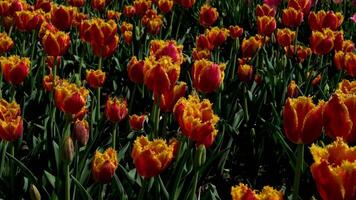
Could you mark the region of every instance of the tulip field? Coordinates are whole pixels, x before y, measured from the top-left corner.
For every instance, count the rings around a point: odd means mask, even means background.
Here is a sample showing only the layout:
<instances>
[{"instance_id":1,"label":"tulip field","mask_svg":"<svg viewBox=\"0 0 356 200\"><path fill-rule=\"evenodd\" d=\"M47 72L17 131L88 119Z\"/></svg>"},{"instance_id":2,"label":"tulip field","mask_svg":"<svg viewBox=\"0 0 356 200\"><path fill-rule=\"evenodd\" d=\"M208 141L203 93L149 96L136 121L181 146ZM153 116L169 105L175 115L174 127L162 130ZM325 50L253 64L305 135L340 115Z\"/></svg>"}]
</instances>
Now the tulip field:
<instances>
[{"instance_id":1,"label":"tulip field","mask_svg":"<svg viewBox=\"0 0 356 200\"><path fill-rule=\"evenodd\" d=\"M228 200L356 200L356 0L45 0L0 0L0 199L107 200Z\"/></svg>"}]
</instances>

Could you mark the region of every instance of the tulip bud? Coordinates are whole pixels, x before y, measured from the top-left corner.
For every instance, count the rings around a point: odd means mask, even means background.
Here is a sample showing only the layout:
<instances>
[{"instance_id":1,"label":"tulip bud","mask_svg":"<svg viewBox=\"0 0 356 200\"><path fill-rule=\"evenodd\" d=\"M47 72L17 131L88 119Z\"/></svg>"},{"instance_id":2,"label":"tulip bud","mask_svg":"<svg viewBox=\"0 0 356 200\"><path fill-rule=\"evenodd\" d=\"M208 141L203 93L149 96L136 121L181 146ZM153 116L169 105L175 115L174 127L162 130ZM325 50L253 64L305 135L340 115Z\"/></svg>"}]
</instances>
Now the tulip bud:
<instances>
[{"instance_id":1,"label":"tulip bud","mask_svg":"<svg viewBox=\"0 0 356 200\"><path fill-rule=\"evenodd\" d=\"M321 81L322 77L321 74L318 74L317 77L315 77L312 81L312 85L315 86L319 85Z\"/></svg>"},{"instance_id":2,"label":"tulip bud","mask_svg":"<svg viewBox=\"0 0 356 200\"><path fill-rule=\"evenodd\" d=\"M196 150L194 157L194 166L195 168L199 168L205 163L206 159L206 150L205 145L201 144Z\"/></svg>"},{"instance_id":3,"label":"tulip bud","mask_svg":"<svg viewBox=\"0 0 356 200\"><path fill-rule=\"evenodd\" d=\"M296 98L299 94L298 87L294 80L292 80L288 86L287 92L287 96L291 98Z\"/></svg>"},{"instance_id":4,"label":"tulip bud","mask_svg":"<svg viewBox=\"0 0 356 200\"><path fill-rule=\"evenodd\" d=\"M109 182L112 178L113 177L118 166L118 159L116 150L112 148L108 148L102 153L98 151L97 150L92 161L92 173L93 177L96 182L105 183Z\"/></svg>"},{"instance_id":5,"label":"tulip bud","mask_svg":"<svg viewBox=\"0 0 356 200\"><path fill-rule=\"evenodd\" d=\"M250 82L252 80L253 76L253 67L251 65L247 64L240 64L238 67L238 72L237 72L239 80L243 82Z\"/></svg>"},{"instance_id":6,"label":"tulip bud","mask_svg":"<svg viewBox=\"0 0 356 200\"><path fill-rule=\"evenodd\" d=\"M200 25L205 26L210 26L214 24L218 18L219 16L219 14L216 8L212 7L209 5L206 4L202 6L200 10L199 21Z\"/></svg>"},{"instance_id":7,"label":"tulip bud","mask_svg":"<svg viewBox=\"0 0 356 200\"><path fill-rule=\"evenodd\" d=\"M132 130L133 130L137 131L142 129L146 118L146 115L140 115L140 116L135 114L130 116L129 117L129 124Z\"/></svg>"},{"instance_id":8,"label":"tulip bud","mask_svg":"<svg viewBox=\"0 0 356 200\"><path fill-rule=\"evenodd\" d=\"M73 160L74 154L74 146L72 138L69 136L65 138L63 143L62 152L62 157L65 162L69 163Z\"/></svg>"},{"instance_id":9,"label":"tulip bud","mask_svg":"<svg viewBox=\"0 0 356 200\"><path fill-rule=\"evenodd\" d=\"M41 200L41 196L36 186L32 184L31 184L29 189L30 199L33 200Z\"/></svg>"},{"instance_id":10,"label":"tulip bud","mask_svg":"<svg viewBox=\"0 0 356 200\"><path fill-rule=\"evenodd\" d=\"M81 145L85 146L87 144L89 137L89 126L87 121L83 119L84 120L78 120L78 118L74 124L74 137L79 143Z\"/></svg>"}]
</instances>

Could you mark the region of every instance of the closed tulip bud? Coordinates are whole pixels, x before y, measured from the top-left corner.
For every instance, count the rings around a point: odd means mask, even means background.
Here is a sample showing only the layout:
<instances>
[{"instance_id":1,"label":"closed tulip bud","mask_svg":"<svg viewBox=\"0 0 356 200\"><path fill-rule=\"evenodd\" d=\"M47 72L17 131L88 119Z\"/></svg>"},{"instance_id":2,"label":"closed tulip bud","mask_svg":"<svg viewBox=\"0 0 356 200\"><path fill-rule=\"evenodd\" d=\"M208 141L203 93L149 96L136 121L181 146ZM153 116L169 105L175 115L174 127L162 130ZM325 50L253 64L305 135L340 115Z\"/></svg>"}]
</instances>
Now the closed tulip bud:
<instances>
[{"instance_id":1,"label":"closed tulip bud","mask_svg":"<svg viewBox=\"0 0 356 200\"><path fill-rule=\"evenodd\" d=\"M130 44L132 43L133 35L134 34L130 31L125 31L123 34L123 36L125 43L129 45Z\"/></svg>"},{"instance_id":2,"label":"closed tulip bud","mask_svg":"<svg viewBox=\"0 0 356 200\"><path fill-rule=\"evenodd\" d=\"M256 8L255 13L256 17L269 16L274 17L276 13L276 12L273 8L268 5L264 3L265 4L259 5L257 5Z\"/></svg>"},{"instance_id":3,"label":"closed tulip bud","mask_svg":"<svg viewBox=\"0 0 356 200\"><path fill-rule=\"evenodd\" d=\"M166 13L170 12L172 10L173 4L173 0L158 0L158 8L159 8L161 12Z\"/></svg>"},{"instance_id":4,"label":"closed tulip bud","mask_svg":"<svg viewBox=\"0 0 356 200\"><path fill-rule=\"evenodd\" d=\"M344 34L343 31L334 31L334 49L335 51L339 51L343 49L344 38Z\"/></svg>"},{"instance_id":5,"label":"closed tulip bud","mask_svg":"<svg viewBox=\"0 0 356 200\"><path fill-rule=\"evenodd\" d=\"M172 112L174 106L179 99L184 96L187 90L187 86L185 82L179 82L178 84L174 86L171 90L167 92L162 94L160 100L160 110L163 112ZM156 93L154 100L155 99L156 102L158 98Z\"/></svg>"},{"instance_id":6,"label":"closed tulip bud","mask_svg":"<svg viewBox=\"0 0 356 200\"><path fill-rule=\"evenodd\" d=\"M104 9L106 5L106 0L91 0L91 6L94 10L98 10L100 11Z\"/></svg>"},{"instance_id":7,"label":"closed tulip bud","mask_svg":"<svg viewBox=\"0 0 356 200\"><path fill-rule=\"evenodd\" d=\"M54 33L47 31L47 33L43 36L42 40L42 44L44 49L48 56L55 56L55 57L64 55L69 47L70 43L70 39L69 34L59 31Z\"/></svg>"},{"instance_id":8,"label":"closed tulip bud","mask_svg":"<svg viewBox=\"0 0 356 200\"><path fill-rule=\"evenodd\" d=\"M96 151L92 162L92 174L95 181L101 183L106 183L110 182L115 173L116 170L118 166L118 162L117 153L113 148L107 148L104 153L102 153L98 151Z\"/></svg>"},{"instance_id":9,"label":"closed tulip bud","mask_svg":"<svg viewBox=\"0 0 356 200\"><path fill-rule=\"evenodd\" d=\"M303 21L303 12L295 9L292 7L288 7L282 11L282 23L286 26L290 28L294 28L300 26Z\"/></svg>"},{"instance_id":10,"label":"closed tulip bud","mask_svg":"<svg viewBox=\"0 0 356 200\"><path fill-rule=\"evenodd\" d=\"M232 39L234 39L242 37L244 29L243 31L243 28L240 27L236 25L237 26L229 26L230 35Z\"/></svg>"},{"instance_id":11,"label":"closed tulip bud","mask_svg":"<svg viewBox=\"0 0 356 200\"><path fill-rule=\"evenodd\" d=\"M131 154L134 163L137 171L139 175L145 177L143 178L148 178L153 177L158 175L166 169L172 161L174 156L174 144L169 144L164 140L160 139L156 139L150 142L145 136L140 136L135 140Z\"/></svg>"},{"instance_id":12,"label":"closed tulip bud","mask_svg":"<svg viewBox=\"0 0 356 200\"><path fill-rule=\"evenodd\" d=\"M291 98L295 98L298 97L299 94L298 87L294 80L292 80L289 84L287 90L287 96Z\"/></svg>"},{"instance_id":13,"label":"closed tulip bud","mask_svg":"<svg viewBox=\"0 0 356 200\"><path fill-rule=\"evenodd\" d=\"M207 36L203 34L202 34L197 37L196 38L196 47L199 49L206 49L210 50L210 51L214 49L214 45L210 42Z\"/></svg>"},{"instance_id":14,"label":"closed tulip bud","mask_svg":"<svg viewBox=\"0 0 356 200\"><path fill-rule=\"evenodd\" d=\"M52 91L54 87L53 86L53 75L51 74L49 75L45 75L43 78L42 84L44 89L45 89L46 92L48 92ZM55 84L56 83L60 82L59 81L59 76L56 76Z\"/></svg>"},{"instance_id":15,"label":"closed tulip bud","mask_svg":"<svg viewBox=\"0 0 356 200\"><path fill-rule=\"evenodd\" d=\"M238 185L234 186L231 188L231 192L232 200L279 200L283 200L283 193L269 186L264 186L261 192L257 191L250 188L246 185L242 183Z\"/></svg>"},{"instance_id":16,"label":"closed tulip bud","mask_svg":"<svg viewBox=\"0 0 356 200\"><path fill-rule=\"evenodd\" d=\"M134 7L132 6L125 6L123 12L125 16L129 17L133 17L134 16L136 12Z\"/></svg>"},{"instance_id":17,"label":"closed tulip bud","mask_svg":"<svg viewBox=\"0 0 356 200\"><path fill-rule=\"evenodd\" d=\"M318 105L313 104L311 97L301 96L297 98L288 98L284 106L283 113L283 121L284 131L287 138L294 143L299 144L309 144L313 142L321 135L323 124L322 118L322 114L324 102L320 101Z\"/></svg>"},{"instance_id":18,"label":"closed tulip bud","mask_svg":"<svg viewBox=\"0 0 356 200\"><path fill-rule=\"evenodd\" d=\"M315 86L319 85L321 81L322 76L320 75L322 74L318 74L312 81L312 85Z\"/></svg>"},{"instance_id":19,"label":"closed tulip bud","mask_svg":"<svg viewBox=\"0 0 356 200\"><path fill-rule=\"evenodd\" d=\"M51 0L36 0L36 2L34 6L35 10L41 9L46 13L50 12L50 11L52 7L51 2Z\"/></svg>"},{"instance_id":20,"label":"closed tulip bud","mask_svg":"<svg viewBox=\"0 0 356 200\"><path fill-rule=\"evenodd\" d=\"M126 100L121 98L119 99L115 97L113 98L109 97L106 103L105 111L106 117L108 120L115 123L115 122L119 122L121 121L127 116L128 112L127 104Z\"/></svg>"},{"instance_id":21,"label":"closed tulip bud","mask_svg":"<svg viewBox=\"0 0 356 200\"><path fill-rule=\"evenodd\" d=\"M187 9L192 8L193 6L196 2L196 0L174 0L174 2L178 4Z\"/></svg>"},{"instance_id":22,"label":"closed tulip bud","mask_svg":"<svg viewBox=\"0 0 356 200\"><path fill-rule=\"evenodd\" d=\"M76 7L83 7L85 3L85 0L70 0L68 1L69 5Z\"/></svg>"},{"instance_id":23,"label":"closed tulip bud","mask_svg":"<svg viewBox=\"0 0 356 200\"><path fill-rule=\"evenodd\" d=\"M65 163L69 163L73 160L74 156L74 146L72 138L69 136L65 138L63 143L62 150L62 157L63 161L67 162Z\"/></svg>"},{"instance_id":24,"label":"closed tulip bud","mask_svg":"<svg viewBox=\"0 0 356 200\"><path fill-rule=\"evenodd\" d=\"M219 16L219 14L216 8L209 6L211 5L205 4L200 8L199 21L200 25L205 26L212 26L217 20Z\"/></svg>"},{"instance_id":25,"label":"closed tulip bud","mask_svg":"<svg viewBox=\"0 0 356 200\"><path fill-rule=\"evenodd\" d=\"M188 99L183 97L178 100L174 107L173 111L175 118L179 125L182 131L182 133L193 141L198 145L203 144L207 148L211 146L216 138L217 132L215 128L216 125L219 120L218 116L213 113L212 105L208 99L205 99L201 101L197 95L190 95Z\"/></svg>"},{"instance_id":26,"label":"closed tulip bud","mask_svg":"<svg viewBox=\"0 0 356 200\"><path fill-rule=\"evenodd\" d=\"M297 10L301 10L305 16L309 14L313 1L314 0L289 0L288 3L288 7L292 7Z\"/></svg>"},{"instance_id":27,"label":"closed tulip bud","mask_svg":"<svg viewBox=\"0 0 356 200\"><path fill-rule=\"evenodd\" d=\"M322 199L326 200L329 199L337 200L346 199L350 200L352 199L356 199L356 195L355 190L353 187L355 185L356 167L356 147L349 147L341 138L337 138L333 143L323 147L314 144L310 147L310 151L313 157L314 162L310 168L312 176L316 184L317 189Z\"/></svg>"},{"instance_id":28,"label":"closed tulip bud","mask_svg":"<svg viewBox=\"0 0 356 200\"><path fill-rule=\"evenodd\" d=\"M198 169L199 168L203 166L206 160L206 149L204 145L202 143L201 146L200 144L196 150L194 157L194 167Z\"/></svg>"},{"instance_id":29,"label":"closed tulip bud","mask_svg":"<svg viewBox=\"0 0 356 200\"><path fill-rule=\"evenodd\" d=\"M86 81L88 82L89 86L95 89L101 87L103 87L106 77L106 73L99 69L97 70L93 70L91 69L86 71Z\"/></svg>"},{"instance_id":30,"label":"closed tulip bud","mask_svg":"<svg viewBox=\"0 0 356 200\"><path fill-rule=\"evenodd\" d=\"M22 58L18 56L12 56L8 57L0 57L0 62L3 75L6 81L10 83L11 84L17 85L22 83L29 73L31 63L29 58Z\"/></svg>"},{"instance_id":31,"label":"closed tulip bud","mask_svg":"<svg viewBox=\"0 0 356 200\"><path fill-rule=\"evenodd\" d=\"M313 31L310 40L310 47L314 54L320 55L324 55L328 53L333 49L334 45L334 38L335 40L334 33L329 29L324 29L323 32L317 31Z\"/></svg>"},{"instance_id":32,"label":"closed tulip bud","mask_svg":"<svg viewBox=\"0 0 356 200\"><path fill-rule=\"evenodd\" d=\"M8 33L2 32L4 33L0 33L0 54L10 51L13 48L14 44L13 40L6 34Z\"/></svg>"},{"instance_id":33,"label":"closed tulip bud","mask_svg":"<svg viewBox=\"0 0 356 200\"><path fill-rule=\"evenodd\" d=\"M345 68L348 74L349 75L354 78L356 77L356 53L351 52L347 52L349 53L346 53L344 61L345 63Z\"/></svg>"},{"instance_id":34,"label":"closed tulip bud","mask_svg":"<svg viewBox=\"0 0 356 200\"><path fill-rule=\"evenodd\" d=\"M20 106L14 101L10 103L3 99L1 99L0 102L0 139L4 140L5 141L13 142L17 140L22 136L23 130L23 120L21 116Z\"/></svg>"},{"instance_id":35,"label":"closed tulip bud","mask_svg":"<svg viewBox=\"0 0 356 200\"><path fill-rule=\"evenodd\" d=\"M254 71L252 66L248 64L240 64L238 67L237 76L238 74L238 79L243 82L246 82L247 83L252 81L253 79L253 77Z\"/></svg>"},{"instance_id":36,"label":"closed tulip bud","mask_svg":"<svg viewBox=\"0 0 356 200\"><path fill-rule=\"evenodd\" d=\"M214 27L208 30L207 30L206 34L210 44L212 44L215 48L221 45L226 42L228 35L229 37L229 30L225 28L222 28Z\"/></svg>"},{"instance_id":37,"label":"closed tulip bud","mask_svg":"<svg viewBox=\"0 0 356 200\"><path fill-rule=\"evenodd\" d=\"M1 1L0 4L0 16L5 17L9 16L10 7L11 5L11 1Z\"/></svg>"},{"instance_id":38,"label":"closed tulip bud","mask_svg":"<svg viewBox=\"0 0 356 200\"><path fill-rule=\"evenodd\" d=\"M107 13L107 19L112 20L114 20L118 22L120 19L122 13L119 12L114 10L108 10Z\"/></svg>"},{"instance_id":39,"label":"closed tulip bud","mask_svg":"<svg viewBox=\"0 0 356 200\"><path fill-rule=\"evenodd\" d=\"M127 22L123 22L120 28L120 32L123 33L127 31L131 31L132 33L133 29L133 25L132 24Z\"/></svg>"},{"instance_id":40,"label":"closed tulip bud","mask_svg":"<svg viewBox=\"0 0 356 200\"><path fill-rule=\"evenodd\" d=\"M31 184L29 188L29 192L30 198L32 200L41 200L41 196L40 193L35 185Z\"/></svg>"},{"instance_id":41,"label":"closed tulip bud","mask_svg":"<svg viewBox=\"0 0 356 200\"><path fill-rule=\"evenodd\" d=\"M192 79L194 87L199 91L205 93L211 93L215 91L219 88L223 81L224 77L224 72L226 65L224 64L217 64L207 60L203 59L201 60L195 61L192 68Z\"/></svg>"},{"instance_id":42,"label":"closed tulip bud","mask_svg":"<svg viewBox=\"0 0 356 200\"><path fill-rule=\"evenodd\" d=\"M192 55L193 60L195 61L203 59L205 59L209 60L211 57L211 51L207 49L203 49L193 48Z\"/></svg>"},{"instance_id":43,"label":"closed tulip bud","mask_svg":"<svg viewBox=\"0 0 356 200\"><path fill-rule=\"evenodd\" d=\"M247 58L249 57L253 57L256 52L261 48L263 43L260 37L256 36L252 36L248 39L243 39L242 45L241 48L243 57Z\"/></svg>"},{"instance_id":44,"label":"closed tulip bud","mask_svg":"<svg viewBox=\"0 0 356 200\"><path fill-rule=\"evenodd\" d=\"M51 13L51 20L54 26L59 29L62 30L66 30L70 29L73 23L75 16L77 12L77 9L74 7L66 6L62 6L64 5L58 6L54 5L52 8Z\"/></svg>"},{"instance_id":45,"label":"closed tulip bud","mask_svg":"<svg viewBox=\"0 0 356 200\"><path fill-rule=\"evenodd\" d=\"M276 28L276 21L274 17L266 16L262 16L264 17L258 17L257 20L257 24L258 32L260 35L267 36L271 36L271 35L274 31Z\"/></svg>"},{"instance_id":46,"label":"closed tulip bud","mask_svg":"<svg viewBox=\"0 0 356 200\"><path fill-rule=\"evenodd\" d=\"M334 55L333 59L334 65L336 68L336 69L340 70L345 68L345 59L344 61L345 53L342 51L337 51Z\"/></svg>"},{"instance_id":47,"label":"closed tulip bud","mask_svg":"<svg viewBox=\"0 0 356 200\"><path fill-rule=\"evenodd\" d=\"M262 83L262 76L259 74L255 74L254 80L256 83L258 85Z\"/></svg>"},{"instance_id":48,"label":"closed tulip bud","mask_svg":"<svg viewBox=\"0 0 356 200\"><path fill-rule=\"evenodd\" d=\"M79 87L75 84L69 82L65 80L63 80L56 85L54 95L55 103L58 109L59 109L63 112L69 114L76 114L82 110L85 107L87 99L89 93L88 90L83 87Z\"/></svg>"},{"instance_id":49,"label":"closed tulip bud","mask_svg":"<svg viewBox=\"0 0 356 200\"><path fill-rule=\"evenodd\" d=\"M295 39L296 34L295 31L291 31L290 29L286 28L284 29L278 29L277 32L277 40L278 44L282 46L283 47L290 46Z\"/></svg>"},{"instance_id":50,"label":"closed tulip bud","mask_svg":"<svg viewBox=\"0 0 356 200\"><path fill-rule=\"evenodd\" d=\"M84 120L81 120L77 119L74 124L74 135L73 133L74 139L76 139L80 145L84 146L88 143L89 137L89 125L87 121L83 119Z\"/></svg>"},{"instance_id":51,"label":"closed tulip bud","mask_svg":"<svg viewBox=\"0 0 356 200\"><path fill-rule=\"evenodd\" d=\"M133 82L136 83L142 83L144 78L143 70L144 68L144 61L138 61L136 57L134 56L133 56L127 66L128 74L129 79Z\"/></svg>"},{"instance_id":52,"label":"closed tulip bud","mask_svg":"<svg viewBox=\"0 0 356 200\"><path fill-rule=\"evenodd\" d=\"M139 16L143 16L146 12L147 10L151 9L152 3L152 1L150 0L134 0L133 5L135 9L135 14Z\"/></svg>"},{"instance_id":53,"label":"closed tulip bud","mask_svg":"<svg viewBox=\"0 0 356 200\"><path fill-rule=\"evenodd\" d=\"M143 129L143 126L146 119L147 118L146 115L138 115L134 114L134 115L129 116L129 124L132 130L136 131L140 131L139 130Z\"/></svg>"}]
</instances>

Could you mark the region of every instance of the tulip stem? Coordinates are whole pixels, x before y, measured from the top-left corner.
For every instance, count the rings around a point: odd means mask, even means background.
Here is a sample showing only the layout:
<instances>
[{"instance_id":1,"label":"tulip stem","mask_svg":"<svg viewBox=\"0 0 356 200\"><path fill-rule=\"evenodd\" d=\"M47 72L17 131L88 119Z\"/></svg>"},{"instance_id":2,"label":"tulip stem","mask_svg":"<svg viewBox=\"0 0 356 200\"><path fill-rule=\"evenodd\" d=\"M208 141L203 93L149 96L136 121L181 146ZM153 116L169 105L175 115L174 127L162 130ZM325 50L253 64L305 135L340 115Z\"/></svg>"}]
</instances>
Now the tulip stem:
<instances>
[{"instance_id":1,"label":"tulip stem","mask_svg":"<svg viewBox=\"0 0 356 200\"><path fill-rule=\"evenodd\" d=\"M154 137L157 137L158 135L159 129L160 113L160 105L161 95L158 95L157 100L157 101L154 106Z\"/></svg>"},{"instance_id":2,"label":"tulip stem","mask_svg":"<svg viewBox=\"0 0 356 200\"><path fill-rule=\"evenodd\" d=\"M195 194L197 186L199 175L199 171L195 171L197 172L194 174L193 180L193 184L191 190L189 194L188 200L195 200L196 198L196 194Z\"/></svg>"},{"instance_id":3,"label":"tulip stem","mask_svg":"<svg viewBox=\"0 0 356 200\"><path fill-rule=\"evenodd\" d=\"M100 119L100 101L101 89L99 86L97 89L97 121L101 120ZM102 68L102 57L99 57L98 68L100 71Z\"/></svg>"},{"instance_id":4,"label":"tulip stem","mask_svg":"<svg viewBox=\"0 0 356 200\"><path fill-rule=\"evenodd\" d=\"M69 167L70 163L66 163L65 166L65 200L70 200L70 171Z\"/></svg>"},{"instance_id":5,"label":"tulip stem","mask_svg":"<svg viewBox=\"0 0 356 200\"><path fill-rule=\"evenodd\" d=\"M138 198L136 199L141 200L142 200L147 189L148 184L149 180L150 179L144 179L142 183Z\"/></svg>"},{"instance_id":6,"label":"tulip stem","mask_svg":"<svg viewBox=\"0 0 356 200\"><path fill-rule=\"evenodd\" d=\"M304 144L298 144L297 149L297 153L296 151L297 156L296 161L295 172L293 186L292 200L297 200L299 195L298 196L299 191L300 181L302 165L304 160Z\"/></svg>"},{"instance_id":7,"label":"tulip stem","mask_svg":"<svg viewBox=\"0 0 356 200\"><path fill-rule=\"evenodd\" d=\"M3 81L3 77L2 68L0 71L0 99L2 99L2 89Z\"/></svg>"},{"instance_id":8,"label":"tulip stem","mask_svg":"<svg viewBox=\"0 0 356 200\"><path fill-rule=\"evenodd\" d=\"M112 135L112 145L115 150L116 147L116 142L117 134L119 126L118 127L118 123L117 121L114 125L114 127Z\"/></svg>"},{"instance_id":9,"label":"tulip stem","mask_svg":"<svg viewBox=\"0 0 356 200\"><path fill-rule=\"evenodd\" d=\"M15 195L14 187L15 188L14 182L14 178L16 175L16 171L14 167L15 167L14 165L14 161L11 161L10 166L10 170L11 176L10 180L11 190L11 194L14 195ZM15 148L15 143L13 142L11 143L10 144L10 152L13 157L15 157L15 152L14 154Z\"/></svg>"},{"instance_id":10,"label":"tulip stem","mask_svg":"<svg viewBox=\"0 0 356 200\"><path fill-rule=\"evenodd\" d=\"M247 97L248 99L247 95L248 96L247 90L247 86L245 85L244 85L244 104L243 109L244 107L245 120L246 124L249 120L248 106L248 102L246 101L248 101Z\"/></svg>"}]
</instances>

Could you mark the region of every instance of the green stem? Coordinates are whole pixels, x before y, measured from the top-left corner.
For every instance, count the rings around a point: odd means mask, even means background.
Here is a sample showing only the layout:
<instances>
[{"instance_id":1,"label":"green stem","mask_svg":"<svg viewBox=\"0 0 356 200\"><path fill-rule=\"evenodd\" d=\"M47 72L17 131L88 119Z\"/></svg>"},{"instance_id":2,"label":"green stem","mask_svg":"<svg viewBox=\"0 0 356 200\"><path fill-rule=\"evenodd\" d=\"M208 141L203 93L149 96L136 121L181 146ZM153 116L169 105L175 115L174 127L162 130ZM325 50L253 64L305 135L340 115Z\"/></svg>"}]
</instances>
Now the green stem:
<instances>
[{"instance_id":1,"label":"green stem","mask_svg":"<svg viewBox=\"0 0 356 200\"><path fill-rule=\"evenodd\" d=\"M248 99L247 100L248 96L247 98L248 94L247 91L247 87L248 86L244 85L244 108L243 106L244 110L245 118L246 120L246 124L249 120L248 105L248 101L247 103Z\"/></svg>"},{"instance_id":2,"label":"green stem","mask_svg":"<svg viewBox=\"0 0 356 200\"><path fill-rule=\"evenodd\" d=\"M295 172L293 186L292 200L297 200L299 195L298 196L299 191L300 181L301 174L301 170L304 159L304 144L298 144L297 149L297 156L296 161Z\"/></svg>"},{"instance_id":3,"label":"green stem","mask_svg":"<svg viewBox=\"0 0 356 200\"><path fill-rule=\"evenodd\" d=\"M32 40L31 58L30 56L32 62L33 59L35 50L36 44L36 40L35 42L36 38L36 34L37 36L36 32L38 31L34 30L32 32L31 42Z\"/></svg>"},{"instance_id":4,"label":"green stem","mask_svg":"<svg viewBox=\"0 0 356 200\"><path fill-rule=\"evenodd\" d=\"M154 106L155 111L154 114L155 114L154 117L155 115L154 122L154 137L157 137L158 135L159 129L160 113L160 105L161 95L158 95L158 97L157 101Z\"/></svg>"},{"instance_id":5,"label":"green stem","mask_svg":"<svg viewBox=\"0 0 356 200\"><path fill-rule=\"evenodd\" d=\"M0 99L2 99L2 89L3 81L3 77L2 68L0 71Z\"/></svg>"},{"instance_id":6,"label":"green stem","mask_svg":"<svg viewBox=\"0 0 356 200\"><path fill-rule=\"evenodd\" d=\"M139 195L137 199L138 200L143 200L143 198L147 189L149 181L149 179L144 179L142 183L141 189L140 190Z\"/></svg>"},{"instance_id":7,"label":"green stem","mask_svg":"<svg viewBox=\"0 0 356 200\"><path fill-rule=\"evenodd\" d=\"M196 171L193 178L193 182L192 187L189 194L188 200L195 200L196 198L196 190L199 176L199 172L197 171Z\"/></svg>"},{"instance_id":8,"label":"green stem","mask_svg":"<svg viewBox=\"0 0 356 200\"><path fill-rule=\"evenodd\" d=\"M65 200L70 200L70 171L69 167L70 163L66 163L65 166Z\"/></svg>"},{"instance_id":9,"label":"green stem","mask_svg":"<svg viewBox=\"0 0 356 200\"><path fill-rule=\"evenodd\" d=\"M10 177L11 193L13 195L15 195L15 190L14 192L15 187L15 183L14 179L16 176L16 171L14 163L14 161L11 161L10 166L11 166L10 170L11 176L10 175L11 179ZM13 157L15 157L15 143L13 142L8 144L10 145L10 152Z\"/></svg>"},{"instance_id":10,"label":"green stem","mask_svg":"<svg viewBox=\"0 0 356 200\"><path fill-rule=\"evenodd\" d=\"M101 89L99 86L97 89L97 121L101 120L100 119L101 114L100 111L100 103Z\"/></svg>"},{"instance_id":11,"label":"green stem","mask_svg":"<svg viewBox=\"0 0 356 200\"><path fill-rule=\"evenodd\" d=\"M112 138L112 145L115 150L116 148L116 142L117 134L119 126L118 127L118 122L116 122L113 129Z\"/></svg>"}]
</instances>

